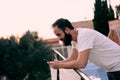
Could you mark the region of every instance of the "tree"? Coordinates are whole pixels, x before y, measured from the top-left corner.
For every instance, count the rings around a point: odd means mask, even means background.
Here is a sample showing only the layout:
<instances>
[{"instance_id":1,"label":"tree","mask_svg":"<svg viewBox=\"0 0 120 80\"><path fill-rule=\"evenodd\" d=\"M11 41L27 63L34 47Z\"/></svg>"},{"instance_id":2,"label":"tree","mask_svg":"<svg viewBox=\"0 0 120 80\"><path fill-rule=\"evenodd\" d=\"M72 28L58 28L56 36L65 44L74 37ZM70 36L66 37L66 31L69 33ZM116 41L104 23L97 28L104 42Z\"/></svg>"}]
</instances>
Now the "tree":
<instances>
[{"instance_id":1,"label":"tree","mask_svg":"<svg viewBox=\"0 0 120 80\"><path fill-rule=\"evenodd\" d=\"M103 1L99 0L96 0L95 5L94 17L93 22L95 31L96 30L103 34L103 35L108 36L109 30L109 25L108 21L113 20L115 20L114 12L111 5L109 3L109 7L108 9L107 0L101 0Z\"/></svg>"},{"instance_id":2,"label":"tree","mask_svg":"<svg viewBox=\"0 0 120 80\"><path fill-rule=\"evenodd\" d=\"M115 20L115 15L111 5L109 5L108 14L108 21Z\"/></svg>"},{"instance_id":3,"label":"tree","mask_svg":"<svg viewBox=\"0 0 120 80\"><path fill-rule=\"evenodd\" d=\"M51 77L50 72L49 65L42 59L52 60L54 59L53 52L50 46L47 45L43 40L39 39L37 32L33 32L27 31L26 34L25 34L20 38L19 42L17 42L15 37L13 36L12 36L8 39L0 38L0 76L8 76L6 77L10 80L24 80L22 79L29 80L47 80L47 78Z\"/></svg>"}]
</instances>

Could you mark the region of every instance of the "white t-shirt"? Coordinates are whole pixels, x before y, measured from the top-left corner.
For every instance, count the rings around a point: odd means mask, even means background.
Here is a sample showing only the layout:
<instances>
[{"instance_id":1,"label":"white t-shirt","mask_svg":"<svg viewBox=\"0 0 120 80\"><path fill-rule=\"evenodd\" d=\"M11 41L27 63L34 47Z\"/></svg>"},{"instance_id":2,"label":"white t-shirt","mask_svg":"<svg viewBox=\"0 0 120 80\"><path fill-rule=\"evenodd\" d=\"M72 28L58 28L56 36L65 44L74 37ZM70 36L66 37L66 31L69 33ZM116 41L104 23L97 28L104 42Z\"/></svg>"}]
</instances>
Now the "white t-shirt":
<instances>
[{"instance_id":1,"label":"white t-shirt","mask_svg":"<svg viewBox=\"0 0 120 80\"><path fill-rule=\"evenodd\" d=\"M73 41L72 42L72 47L75 47L78 51L79 52L89 49L90 49L90 53L89 58L90 61L106 70L108 72L116 71L120 70L120 46L118 45L107 37L100 33L94 30L90 29L83 28L79 28L77 29L78 31L77 43Z\"/></svg>"}]
</instances>

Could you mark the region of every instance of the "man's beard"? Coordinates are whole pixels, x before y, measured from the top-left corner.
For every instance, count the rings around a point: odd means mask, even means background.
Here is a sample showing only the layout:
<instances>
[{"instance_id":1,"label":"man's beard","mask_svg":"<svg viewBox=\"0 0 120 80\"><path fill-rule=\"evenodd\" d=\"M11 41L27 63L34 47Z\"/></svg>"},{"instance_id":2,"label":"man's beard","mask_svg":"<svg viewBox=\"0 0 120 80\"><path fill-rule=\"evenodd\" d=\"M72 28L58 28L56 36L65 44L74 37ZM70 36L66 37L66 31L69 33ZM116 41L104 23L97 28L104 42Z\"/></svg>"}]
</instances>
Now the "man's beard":
<instances>
[{"instance_id":1,"label":"man's beard","mask_svg":"<svg viewBox=\"0 0 120 80\"><path fill-rule=\"evenodd\" d=\"M71 45L72 37L70 34L65 33L64 39L62 40L64 45L67 46Z\"/></svg>"}]
</instances>

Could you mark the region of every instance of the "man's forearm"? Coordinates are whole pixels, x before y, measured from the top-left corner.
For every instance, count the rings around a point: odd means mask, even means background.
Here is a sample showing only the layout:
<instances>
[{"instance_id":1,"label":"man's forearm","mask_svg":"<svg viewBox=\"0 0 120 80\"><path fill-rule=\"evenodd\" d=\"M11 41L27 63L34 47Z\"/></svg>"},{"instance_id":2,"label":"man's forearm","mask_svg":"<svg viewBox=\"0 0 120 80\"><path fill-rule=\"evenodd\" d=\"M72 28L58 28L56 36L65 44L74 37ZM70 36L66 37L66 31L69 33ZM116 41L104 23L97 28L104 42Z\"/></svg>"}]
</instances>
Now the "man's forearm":
<instances>
[{"instance_id":1,"label":"man's forearm","mask_svg":"<svg viewBox=\"0 0 120 80\"><path fill-rule=\"evenodd\" d=\"M70 62L74 60L75 59L73 59L69 57L69 58L64 59L66 60L62 60L60 61L64 63L65 62Z\"/></svg>"},{"instance_id":2,"label":"man's forearm","mask_svg":"<svg viewBox=\"0 0 120 80\"><path fill-rule=\"evenodd\" d=\"M72 49L71 55L69 57L62 61L63 62L67 62L72 61L77 59L78 53L76 49Z\"/></svg>"},{"instance_id":3,"label":"man's forearm","mask_svg":"<svg viewBox=\"0 0 120 80\"><path fill-rule=\"evenodd\" d=\"M69 69L74 68L84 68L86 66L82 64L76 60L72 60L74 61L66 62L62 62L59 64L59 68Z\"/></svg>"}]
</instances>

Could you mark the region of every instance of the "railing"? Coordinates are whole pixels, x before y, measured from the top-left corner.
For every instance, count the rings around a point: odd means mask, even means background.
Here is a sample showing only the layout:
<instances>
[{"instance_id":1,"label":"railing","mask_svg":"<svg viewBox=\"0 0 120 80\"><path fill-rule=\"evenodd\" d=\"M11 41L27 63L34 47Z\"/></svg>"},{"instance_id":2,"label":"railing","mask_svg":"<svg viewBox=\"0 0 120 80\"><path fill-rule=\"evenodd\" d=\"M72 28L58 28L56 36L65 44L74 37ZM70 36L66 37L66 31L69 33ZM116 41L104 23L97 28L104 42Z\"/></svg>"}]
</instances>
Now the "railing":
<instances>
[{"instance_id":1,"label":"railing","mask_svg":"<svg viewBox=\"0 0 120 80\"><path fill-rule=\"evenodd\" d=\"M91 80L86 74L79 69L73 69L81 78L81 80ZM65 58L61 53L54 49L52 50L64 60ZM59 70L56 71L59 73ZM59 78L56 79L59 80ZM57 76L58 76L58 75L57 74Z\"/></svg>"}]
</instances>

